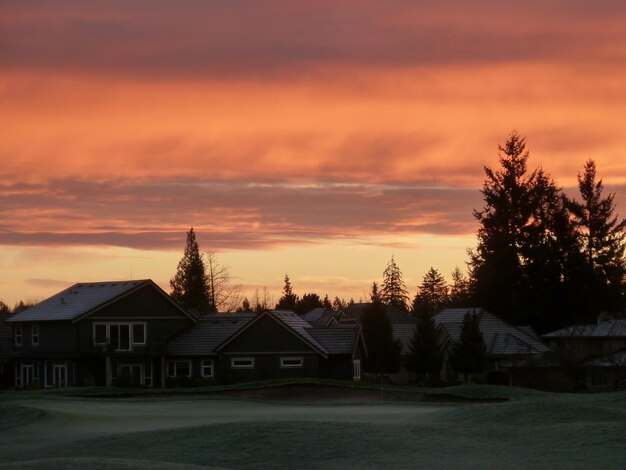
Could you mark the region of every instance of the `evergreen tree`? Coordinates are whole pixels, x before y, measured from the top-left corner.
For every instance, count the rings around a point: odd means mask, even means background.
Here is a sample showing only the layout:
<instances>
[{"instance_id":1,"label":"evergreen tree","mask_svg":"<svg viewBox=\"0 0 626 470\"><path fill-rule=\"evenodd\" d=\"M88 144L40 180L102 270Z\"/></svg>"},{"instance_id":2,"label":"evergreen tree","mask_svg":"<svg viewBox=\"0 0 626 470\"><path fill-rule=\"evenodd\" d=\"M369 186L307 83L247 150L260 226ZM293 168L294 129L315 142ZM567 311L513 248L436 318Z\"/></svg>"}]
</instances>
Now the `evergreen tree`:
<instances>
[{"instance_id":1,"label":"evergreen tree","mask_svg":"<svg viewBox=\"0 0 626 470\"><path fill-rule=\"evenodd\" d=\"M433 317L426 315L421 315L417 317L417 322L413 337L410 344L410 354L408 360L409 369L417 374L422 376L424 385L429 384L440 372L443 360L443 355L440 347L440 343Z\"/></svg>"},{"instance_id":2,"label":"evergreen tree","mask_svg":"<svg viewBox=\"0 0 626 470\"><path fill-rule=\"evenodd\" d=\"M501 169L497 171L485 168L486 178L482 191L485 203L483 210L473 212L480 224L477 249L470 252L470 275L473 300L514 324L529 324L540 332L564 326L572 317L577 308L580 288L577 273L580 269L579 244L571 219L567 201L561 190L543 170L537 169L528 174L527 161L529 156L524 139L514 131L504 147L499 147Z\"/></svg>"},{"instance_id":3,"label":"evergreen tree","mask_svg":"<svg viewBox=\"0 0 626 470\"><path fill-rule=\"evenodd\" d=\"M287 310L295 312L296 310L296 304L298 300L298 296L293 293L292 287L289 276L285 273L284 282L285 284L283 290L283 294L276 305L276 310Z\"/></svg>"},{"instance_id":4,"label":"evergreen tree","mask_svg":"<svg viewBox=\"0 0 626 470\"><path fill-rule=\"evenodd\" d=\"M386 306L377 299L377 285L373 283L372 302L364 311L361 318L363 333L368 354L364 364L365 370L372 373L381 374L397 372L400 367L400 358L402 347L399 341L394 339L392 324L386 312Z\"/></svg>"},{"instance_id":5,"label":"evergreen tree","mask_svg":"<svg viewBox=\"0 0 626 470\"><path fill-rule=\"evenodd\" d=\"M460 307L469 306L471 302L469 281L457 265L451 275L452 279L452 284L450 287L449 303L447 304L451 307Z\"/></svg>"},{"instance_id":6,"label":"evergreen tree","mask_svg":"<svg viewBox=\"0 0 626 470\"><path fill-rule=\"evenodd\" d=\"M182 307L196 309L201 313L206 313L210 311L215 311L215 306L210 300L208 288L208 282L204 262L200 252L193 228L191 228L187 234L187 240L184 254L178 265L176 275L170 280L171 294L172 298L182 306Z\"/></svg>"},{"instance_id":7,"label":"evergreen tree","mask_svg":"<svg viewBox=\"0 0 626 470\"><path fill-rule=\"evenodd\" d=\"M380 297L383 303L407 312L407 304L409 300L407 289L402 278L402 274L394 259L393 255L385 270L383 273L383 279L382 288L380 292Z\"/></svg>"},{"instance_id":8,"label":"evergreen tree","mask_svg":"<svg viewBox=\"0 0 626 470\"><path fill-rule=\"evenodd\" d=\"M464 317L461 329L459 342L454 344L453 350L450 358L452 366L456 372L465 373L465 380L467 381L468 374L476 374L484 371L486 359L486 348L480 326L480 316L476 313L467 312Z\"/></svg>"},{"instance_id":9,"label":"evergreen tree","mask_svg":"<svg viewBox=\"0 0 626 470\"><path fill-rule=\"evenodd\" d=\"M619 219L615 212L614 194L603 196L603 183L601 179L597 181L595 161L589 159L584 166L584 172L578 175L578 184L582 202L573 202L573 210L576 216L576 223L583 241L583 247L586 260L590 270L589 283L592 287L590 294L595 310L591 313L595 316L602 310L614 311L623 307L624 286L626 272L625 247L625 237L626 219Z\"/></svg>"},{"instance_id":10,"label":"evergreen tree","mask_svg":"<svg viewBox=\"0 0 626 470\"><path fill-rule=\"evenodd\" d=\"M346 308L348 304L347 303L343 298L340 298L336 295L332 303L332 310L337 311L342 310Z\"/></svg>"},{"instance_id":11,"label":"evergreen tree","mask_svg":"<svg viewBox=\"0 0 626 470\"><path fill-rule=\"evenodd\" d=\"M295 312L300 315L303 315L316 308L324 307L324 305L318 294L312 293L306 293L301 298L296 301Z\"/></svg>"},{"instance_id":12,"label":"evergreen tree","mask_svg":"<svg viewBox=\"0 0 626 470\"><path fill-rule=\"evenodd\" d=\"M370 298L371 303L382 303L382 299L376 282L373 282L372 285L371 289Z\"/></svg>"},{"instance_id":13,"label":"evergreen tree","mask_svg":"<svg viewBox=\"0 0 626 470\"><path fill-rule=\"evenodd\" d=\"M326 310L331 310L333 309L333 305L330 301L328 295L326 294L322 302L324 308L328 309Z\"/></svg>"},{"instance_id":14,"label":"evergreen tree","mask_svg":"<svg viewBox=\"0 0 626 470\"><path fill-rule=\"evenodd\" d=\"M431 267L429 271L424 276L421 284L418 288L418 292L413 302L413 313L418 316L422 315L433 316L446 306L449 298L448 293L448 288L444 277L435 269Z\"/></svg>"},{"instance_id":15,"label":"evergreen tree","mask_svg":"<svg viewBox=\"0 0 626 470\"><path fill-rule=\"evenodd\" d=\"M10 308L1 300L0 301L0 314L10 314L11 312Z\"/></svg>"}]
</instances>

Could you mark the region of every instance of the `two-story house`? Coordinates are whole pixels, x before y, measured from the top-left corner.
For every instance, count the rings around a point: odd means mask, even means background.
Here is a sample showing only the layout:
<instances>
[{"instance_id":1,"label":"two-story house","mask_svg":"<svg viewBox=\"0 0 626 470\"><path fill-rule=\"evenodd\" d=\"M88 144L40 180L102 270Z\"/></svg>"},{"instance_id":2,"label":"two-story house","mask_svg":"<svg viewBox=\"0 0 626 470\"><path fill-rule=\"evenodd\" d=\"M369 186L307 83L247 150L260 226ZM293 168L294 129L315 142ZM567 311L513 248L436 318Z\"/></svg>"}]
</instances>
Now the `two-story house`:
<instances>
[{"instance_id":1,"label":"two-story house","mask_svg":"<svg viewBox=\"0 0 626 470\"><path fill-rule=\"evenodd\" d=\"M6 321L13 326L13 346L11 355L14 361L15 386L20 387L56 387L84 385L111 385L122 375L134 383L147 386L164 385L166 374L165 357L167 340L197 322L190 313L180 307L159 287L151 280L78 283L10 318Z\"/></svg>"}]
</instances>

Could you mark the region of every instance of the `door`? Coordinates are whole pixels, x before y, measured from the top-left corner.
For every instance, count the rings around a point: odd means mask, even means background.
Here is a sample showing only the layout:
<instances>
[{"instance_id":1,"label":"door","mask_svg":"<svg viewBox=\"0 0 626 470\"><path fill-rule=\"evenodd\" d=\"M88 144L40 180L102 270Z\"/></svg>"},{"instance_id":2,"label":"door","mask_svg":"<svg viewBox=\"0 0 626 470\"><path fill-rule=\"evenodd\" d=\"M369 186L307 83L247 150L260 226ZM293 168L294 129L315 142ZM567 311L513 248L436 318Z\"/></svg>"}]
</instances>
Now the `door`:
<instances>
[{"instance_id":1,"label":"door","mask_svg":"<svg viewBox=\"0 0 626 470\"><path fill-rule=\"evenodd\" d=\"M121 364L119 367L119 371L118 376L125 376L129 378L130 385L143 385L142 368L141 364Z\"/></svg>"},{"instance_id":2,"label":"door","mask_svg":"<svg viewBox=\"0 0 626 470\"><path fill-rule=\"evenodd\" d=\"M61 365L54 365L53 372L53 387L67 387L67 367L63 364Z\"/></svg>"},{"instance_id":3,"label":"door","mask_svg":"<svg viewBox=\"0 0 626 470\"><path fill-rule=\"evenodd\" d=\"M22 386L26 386L34 381L34 369L32 364L23 364L21 367Z\"/></svg>"}]
</instances>

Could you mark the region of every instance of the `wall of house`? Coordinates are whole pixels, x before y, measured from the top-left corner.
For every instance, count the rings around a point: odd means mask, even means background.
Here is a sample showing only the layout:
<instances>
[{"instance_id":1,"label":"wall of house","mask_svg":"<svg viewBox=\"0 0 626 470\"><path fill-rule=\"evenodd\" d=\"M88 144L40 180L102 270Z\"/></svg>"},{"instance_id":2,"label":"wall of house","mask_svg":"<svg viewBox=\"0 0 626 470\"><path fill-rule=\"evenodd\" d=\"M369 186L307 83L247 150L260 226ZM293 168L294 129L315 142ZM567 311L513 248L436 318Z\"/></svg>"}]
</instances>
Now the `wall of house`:
<instances>
[{"instance_id":1,"label":"wall of house","mask_svg":"<svg viewBox=\"0 0 626 470\"><path fill-rule=\"evenodd\" d=\"M13 351L21 355L34 357L39 356L43 357L52 354L75 354L77 350L78 337L77 336L77 326L68 321L60 321L56 322L28 322L12 323L13 331L13 343L15 339L15 328L20 324L22 328L22 346L17 346L13 344ZM33 345L32 340L33 325L37 325L39 330L39 345Z\"/></svg>"}]
</instances>

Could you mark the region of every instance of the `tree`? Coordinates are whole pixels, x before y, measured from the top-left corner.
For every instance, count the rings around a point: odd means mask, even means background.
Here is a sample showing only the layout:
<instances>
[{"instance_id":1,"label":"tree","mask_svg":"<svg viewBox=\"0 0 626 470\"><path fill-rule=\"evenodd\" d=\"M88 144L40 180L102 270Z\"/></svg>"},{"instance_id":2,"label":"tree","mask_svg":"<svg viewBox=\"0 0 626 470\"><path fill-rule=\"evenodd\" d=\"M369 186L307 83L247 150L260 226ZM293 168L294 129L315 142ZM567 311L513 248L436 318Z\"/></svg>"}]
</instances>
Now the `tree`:
<instances>
[{"instance_id":1,"label":"tree","mask_svg":"<svg viewBox=\"0 0 626 470\"><path fill-rule=\"evenodd\" d=\"M383 273L383 281L380 295L382 302L388 305L402 310L407 312L407 304L409 300L408 292L402 278L402 274L392 255L392 257Z\"/></svg>"},{"instance_id":2,"label":"tree","mask_svg":"<svg viewBox=\"0 0 626 470\"><path fill-rule=\"evenodd\" d=\"M431 267L424 276L421 284L418 288L418 292L413 302L413 313L418 316L422 315L433 316L441 310L448 302L448 288L444 277L435 269Z\"/></svg>"},{"instance_id":3,"label":"tree","mask_svg":"<svg viewBox=\"0 0 626 470\"><path fill-rule=\"evenodd\" d=\"M318 295L314 293L306 293L301 298L296 301L295 312L300 315L303 315L316 308L320 308L324 307L324 304Z\"/></svg>"},{"instance_id":4,"label":"tree","mask_svg":"<svg viewBox=\"0 0 626 470\"><path fill-rule=\"evenodd\" d=\"M368 372L380 374L391 373L398 371L400 367L400 356L402 347L399 341L394 338L392 324L386 312L386 306L372 295L373 301L365 309L361 317L363 333L368 354L365 360L364 367ZM377 289L373 289L373 294L377 294ZM377 286L374 282L373 288Z\"/></svg>"},{"instance_id":5,"label":"tree","mask_svg":"<svg viewBox=\"0 0 626 470\"><path fill-rule=\"evenodd\" d=\"M524 232L533 212L533 189L537 178L536 171L527 175L527 161L529 157L524 138L514 131L504 146L498 146L501 169L495 172L488 167L484 168L486 176L481 192L486 203L481 211L474 210L474 215L481 225L478 231L478 246L474 252L470 252L471 274L477 300L486 307L510 320L516 320L523 316L522 297L523 273L520 249L524 241Z\"/></svg>"},{"instance_id":6,"label":"tree","mask_svg":"<svg viewBox=\"0 0 626 470\"><path fill-rule=\"evenodd\" d=\"M454 344L450 359L452 366L456 372L464 373L466 382L469 374L475 374L480 373L484 370L486 359L486 348L480 326L480 314L469 312L465 314L461 329L459 341Z\"/></svg>"},{"instance_id":7,"label":"tree","mask_svg":"<svg viewBox=\"0 0 626 470\"><path fill-rule=\"evenodd\" d=\"M451 307L460 307L467 306L471 303L470 290L470 285L468 280L457 265L451 275L452 279L452 284L450 287L449 303L447 304Z\"/></svg>"},{"instance_id":8,"label":"tree","mask_svg":"<svg viewBox=\"0 0 626 470\"><path fill-rule=\"evenodd\" d=\"M11 312L10 308L1 300L0 301L0 314L10 314Z\"/></svg>"},{"instance_id":9,"label":"tree","mask_svg":"<svg viewBox=\"0 0 626 470\"><path fill-rule=\"evenodd\" d=\"M210 302L207 276L204 262L200 253L199 248L193 228L191 228L187 234L187 241L183 256L178 265L177 271L174 277L170 280L171 294L172 298L182 306L182 307L196 309L201 313L205 313L215 310L215 306Z\"/></svg>"},{"instance_id":10,"label":"tree","mask_svg":"<svg viewBox=\"0 0 626 470\"><path fill-rule=\"evenodd\" d=\"M440 372L443 360L443 355L440 348L440 342L433 317L426 315L422 315L417 317L417 322L413 337L410 344L410 351L408 361L409 369L418 374L422 375L424 386L431 382L429 379L437 376Z\"/></svg>"},{"instance_id":11,"label":"tree","mask_svg":"<svg viewBox=\"0 0 626 470\"><path fill-rule=\"evenodd\" d=\"M266 286L264 286L261 294L257 288L252 299L253 308L255 313L260 313L269 308L274 304L273 299L268 290Z\"/></svg>"},{"instance_id":12,"label":"tree","mask_svg":"<svg viewBox=\"0 0 626 470\"><path fill-rule=\"evenodd\" d=\"M333 304L331 304L330 300L327 294L326 294L322 302L323 305L322 306L328 310L332 310L333 308Z\"/></svg>"},{"instance_id":13,"label":"tree","mask_svg":"<svg viewBox=\"0 0 626 470\"><path fill-rule=\"evenodd\" d=\"M485 167L486 178L481 191L485 201L484 209L473 212L480 224L477 249L470 252L470 281L473 300L514 324L529 324L541 332L561 326L575 313L577 304L577 272L580 268L577 237L574 231L567 202L561 188L540 168L529 173L527 169L528 151L523 137L514 131L504 146L499 146L499 160L501 167L497 172Z\"/></svg>"},{"instance_id":14,"label":"tree","mask_svg":"<svg viewBox=\"0 0 626 470\"><path fill-rule=\"evenodd\" d=\"M253 311L251 304L248 298L244 296L241 306L236 310L239 312L244 312L248 313Z\"/></svg>"},{"instance_id":15,"label":"tree","mask_svg":"<svg viewBox=\"0 0 626 470\"><path fill-rule=\"evenodd\" d=\"M241 302L241 285L232 283L232 278L230 274L230 268L219 263L214 252L207 252L205 265L207 274L207 280L209 299L209 304L214 307L214 311L220 311L231 312L235 311Z\"/></svg>"},{"instance_id":16,"label":"tree","mask_svg":"<svg viewBox=\"0 0 626 470\"><path fill-rule=\"evenodd\" d=\"M298 295L294 294L292 288L289 276L285 273L284 282L285 284L283 290L283 294L276 305L276 310L289 310L295 312L296 308L296 304L298 300Z\"/></svg>"},{"instance_id":17,"label":"tree","mask_svg":"<svg viewBox=\"0 0 626 470\"><path fill-rule=\"evenodd\" d=\"M626 246L625 237L626 219L619 219L615 212L614 194L603 196L603 179L597 180L595 162L589 159L585 164L583 173L578 173L578 184L582 202L572 201L573 211L576 217L575 221L582 239L585 257L590 270L589 284L593 287L590 296L595 307L594 316L603 310L615 311L623 307L624 295L624 285L626 273L626 262L624 255Z\"/></svg>"}]
</instances>

